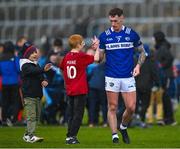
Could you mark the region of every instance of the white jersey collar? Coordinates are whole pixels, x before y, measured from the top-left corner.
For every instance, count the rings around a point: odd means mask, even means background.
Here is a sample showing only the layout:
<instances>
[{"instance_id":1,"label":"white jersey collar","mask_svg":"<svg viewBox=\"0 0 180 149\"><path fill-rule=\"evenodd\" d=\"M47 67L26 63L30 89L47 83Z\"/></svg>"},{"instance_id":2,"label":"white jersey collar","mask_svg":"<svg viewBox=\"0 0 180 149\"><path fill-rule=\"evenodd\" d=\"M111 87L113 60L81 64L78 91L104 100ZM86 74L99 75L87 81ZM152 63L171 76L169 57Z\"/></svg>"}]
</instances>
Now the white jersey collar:
<instances>
[{"instance_id":1,"label":"white jersey collar","mask_svg":"<svg viewBox=\"0 0 180 149\"><path fill-rule=\"evenodd\" d=\"M121 29L124 30L125 28L125 26L123 24ZM112 26L111 28L110 28L113 33L114 31L114 30Z\"/></svg>"}]
</instances>

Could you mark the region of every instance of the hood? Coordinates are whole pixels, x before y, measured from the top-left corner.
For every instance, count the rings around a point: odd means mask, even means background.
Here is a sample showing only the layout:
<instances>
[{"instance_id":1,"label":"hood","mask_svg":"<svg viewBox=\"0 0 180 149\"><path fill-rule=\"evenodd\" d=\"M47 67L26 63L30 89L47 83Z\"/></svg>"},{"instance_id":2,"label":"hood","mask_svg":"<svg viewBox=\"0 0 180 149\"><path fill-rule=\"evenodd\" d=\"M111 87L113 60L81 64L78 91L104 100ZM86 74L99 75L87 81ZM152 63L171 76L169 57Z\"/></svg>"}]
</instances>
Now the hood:
<instances>
[{"instance_id":1,"label":"hood","mask_svg":"<svg viewBox=\"0 0 180 149\"><path fill-rule=\"evenodd\" d=\"M22 66L27 63L31 63L37 65L37 61L34 62L28 59L20 59L20 71L22 71Z\"/></svg>"}]
</instances>

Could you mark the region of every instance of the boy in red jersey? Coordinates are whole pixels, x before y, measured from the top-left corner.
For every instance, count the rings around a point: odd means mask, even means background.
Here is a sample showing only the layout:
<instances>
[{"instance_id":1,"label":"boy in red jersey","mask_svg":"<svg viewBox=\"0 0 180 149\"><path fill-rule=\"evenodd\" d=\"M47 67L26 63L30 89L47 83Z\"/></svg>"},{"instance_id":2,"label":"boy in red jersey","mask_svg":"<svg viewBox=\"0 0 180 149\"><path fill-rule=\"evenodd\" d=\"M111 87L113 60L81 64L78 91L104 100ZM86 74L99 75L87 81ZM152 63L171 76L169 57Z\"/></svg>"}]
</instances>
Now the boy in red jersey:
<instances>
[{"instance_id":1,"label":"boy in red jersey","mask_svg":"<svg viewBox=\"0 0 180 149\"><path fill-rule=\"evenodd\" d=\"M96 51L94 56L88 55L81 51L85 45L85 44L84 40L82 36L77 34L73 34L75 35L70 36L68 40L69 46L71 47L71 51L68 53L66 55L63 59L60 65L60 67L63 72L63 74L65 82L65 86L67 95L68 105L68 129L66 141L66 144L79 144L79 142L77 139L78 130L79 130L82 120L83 117L86 98L86 94L88 93L88 87L86 74L86 70L87 66L95 61L99 61L99 51L98 49L99 43L96 37L95 36L92 40L94 46L93 46Z\"/></svg>"}]
</instances>

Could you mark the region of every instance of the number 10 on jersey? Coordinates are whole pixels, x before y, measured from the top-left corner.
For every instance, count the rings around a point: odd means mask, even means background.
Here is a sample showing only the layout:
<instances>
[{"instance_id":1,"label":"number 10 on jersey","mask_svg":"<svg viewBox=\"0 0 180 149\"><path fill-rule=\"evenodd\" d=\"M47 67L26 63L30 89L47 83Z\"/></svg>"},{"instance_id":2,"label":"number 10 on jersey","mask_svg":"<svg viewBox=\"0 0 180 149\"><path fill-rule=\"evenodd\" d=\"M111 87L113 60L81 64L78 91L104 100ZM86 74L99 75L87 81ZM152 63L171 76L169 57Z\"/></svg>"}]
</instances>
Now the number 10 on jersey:
<instances>
[{"instance_id":1,"label":"number 10 on jersey","mask_svg":"<svg viewBox=\"0 0 180 149\"><path fill-rule=\"evenodd\" d=\"M77 71L75 66L67 66L67 75L69 79L74 79L76 77Z\"/></svg>"}]
</instances>

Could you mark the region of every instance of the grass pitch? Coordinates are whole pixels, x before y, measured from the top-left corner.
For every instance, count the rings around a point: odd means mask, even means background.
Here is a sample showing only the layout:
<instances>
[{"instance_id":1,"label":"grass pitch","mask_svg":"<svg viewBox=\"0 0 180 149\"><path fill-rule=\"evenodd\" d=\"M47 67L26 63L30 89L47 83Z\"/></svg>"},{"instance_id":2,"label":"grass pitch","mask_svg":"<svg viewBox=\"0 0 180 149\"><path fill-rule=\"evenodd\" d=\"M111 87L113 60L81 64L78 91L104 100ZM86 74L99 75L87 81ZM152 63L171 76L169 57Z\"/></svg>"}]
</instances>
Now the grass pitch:
<instances>
[{"instance_id":1,"label":"grass pitch","mask_svg":"<svg viewBox=\"0 0 180 149\"><path fill-rule=\"evenodd\" d=\"M111 133L109 128L95 127L91 128L84 126L81 127L79 132L78 137L80 144L76 145L66 145L65 143L66 127L56 126L41 126L37 128L37 135L44 137L44 141L40 143L35 143L31 144L23 141L22 137L24 133L24 127L4 127L0 128L0 148L180 148L180 107L176 113L176 120L178 121L178 125L174 126L157 126L155 125L150 128L145 129L139 128L129 128L128 130L131 140L131 144L127 145L121 141L121 134L120 136L120 144L112 144L111 137Z\"/></svg>"}]
</instances>

